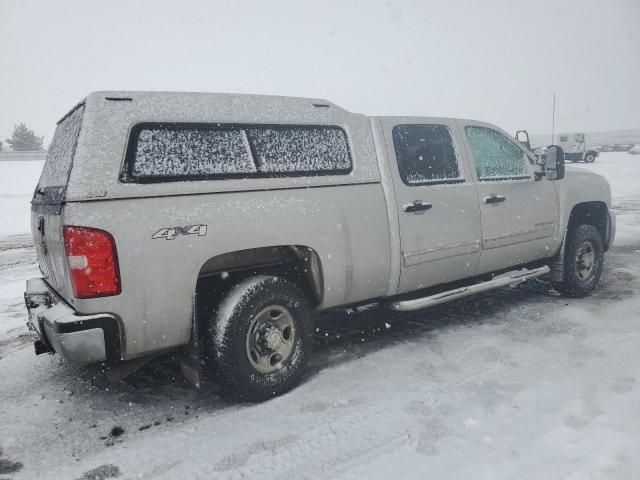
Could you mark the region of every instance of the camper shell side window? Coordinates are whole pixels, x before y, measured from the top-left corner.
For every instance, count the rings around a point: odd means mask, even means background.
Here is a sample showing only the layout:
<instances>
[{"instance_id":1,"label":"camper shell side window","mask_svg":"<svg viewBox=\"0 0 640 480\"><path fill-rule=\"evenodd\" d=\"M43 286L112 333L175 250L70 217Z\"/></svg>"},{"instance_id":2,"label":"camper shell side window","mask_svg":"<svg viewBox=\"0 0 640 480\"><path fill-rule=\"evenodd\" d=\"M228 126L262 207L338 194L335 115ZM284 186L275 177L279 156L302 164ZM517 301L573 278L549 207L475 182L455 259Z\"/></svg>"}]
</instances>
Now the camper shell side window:
<instances>
[{"instance_id":1,"label":"camper shell side window","mask_svg":"<svg viewBox=\"0 0 640 480\"><path fill-rule=\"evenodd\" d=\"M298 176L345 175L352 171L353 165L346 132L339 126L293 125L184 124L145 123L135 125L131 131L121 181L129 183L143 183L242 178L260 178Z\"/></svg>"}]
</instances>

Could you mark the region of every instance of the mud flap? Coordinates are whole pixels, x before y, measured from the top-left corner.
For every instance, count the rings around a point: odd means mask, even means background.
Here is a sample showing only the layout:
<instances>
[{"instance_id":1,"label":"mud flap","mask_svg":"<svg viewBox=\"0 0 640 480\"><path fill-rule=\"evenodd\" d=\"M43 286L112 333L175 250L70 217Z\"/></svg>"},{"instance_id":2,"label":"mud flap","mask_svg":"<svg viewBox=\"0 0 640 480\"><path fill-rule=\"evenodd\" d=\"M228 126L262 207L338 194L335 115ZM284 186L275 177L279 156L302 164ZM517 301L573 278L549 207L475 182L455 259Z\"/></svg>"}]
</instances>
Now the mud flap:
<instances>
[{"instance_id":1,"label":"mud flap","mask_svg":"<svg viewBox=\"0 0 640 480\"><path fill-rule=\"evenodd\" d=\"M565 232L562 243L559 251L552 259L549 265L551 270L548 274L543 277L543 280L558 282L562 282L564 279L565 248L565 245L567 234L566 230Z\"/></svg>"},{"instance_id":2,"label":"mud flap","mask_svg":"<svg viewBox=\"0 0 640 480\"><path fill-rule=\"evenodd\" d=\"M120 362L114 365L108 366L103 372L105 378L108 384L114 384L129 377L145 366L160 355L157 354L153 354L131 360Z\"/></svg>"},{"instance_id":3,"label":"mud flap","mask_svg":"<svg viewBox=\"0 0 640 480\"><path fill-rule=\"evenodd\" d=\"M180 360L181 373L188 382L196 388L200 388L204 380L204 374L203 361L204 361L202 340L200 336L198 317L197 293L193 295L192 310L193 314L192 323L192 328L191 339L189 343L183 350Z\"/></svg>"}]
</instances>

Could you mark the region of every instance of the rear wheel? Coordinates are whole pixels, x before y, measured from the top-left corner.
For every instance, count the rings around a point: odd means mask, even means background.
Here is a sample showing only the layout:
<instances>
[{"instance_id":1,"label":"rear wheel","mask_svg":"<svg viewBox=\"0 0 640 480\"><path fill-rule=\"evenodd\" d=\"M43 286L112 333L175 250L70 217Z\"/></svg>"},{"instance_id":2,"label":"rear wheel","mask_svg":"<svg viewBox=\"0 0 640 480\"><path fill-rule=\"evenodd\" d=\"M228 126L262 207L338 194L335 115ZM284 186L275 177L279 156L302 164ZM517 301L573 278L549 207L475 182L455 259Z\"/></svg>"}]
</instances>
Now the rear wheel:
<instances>
[{"instance_id":1,"label":"rear wheel","mask_svg":"<svg viewBox=\"0 0 640 480\"><path fill-rule=\"evenodd\" d=\"M311 308L305 294L294 284L281 278L272 276L259 276L246 279L233 287L221 302L211 320L212 345L213 351L210 357L214 359L214 367L221 379L226 393L249 401L260 401L282 394L297 384L304 375L311 350L312 331L311 320Z\"/></svg>"},{"instance_id":2,"label":"rear wheel","mask_svg":"<svg viewBox=\"0 0 640 480\"><path fill-rule=\"evenodd\" d=\"M564 281L554 283L554 288L566 296L573 297L583 297L589 295L597 285L603 269L604 253L603 242L599 232L593 225L582 224L571 229L568 233L565 251Z\"/></svg>"}]
</instances>

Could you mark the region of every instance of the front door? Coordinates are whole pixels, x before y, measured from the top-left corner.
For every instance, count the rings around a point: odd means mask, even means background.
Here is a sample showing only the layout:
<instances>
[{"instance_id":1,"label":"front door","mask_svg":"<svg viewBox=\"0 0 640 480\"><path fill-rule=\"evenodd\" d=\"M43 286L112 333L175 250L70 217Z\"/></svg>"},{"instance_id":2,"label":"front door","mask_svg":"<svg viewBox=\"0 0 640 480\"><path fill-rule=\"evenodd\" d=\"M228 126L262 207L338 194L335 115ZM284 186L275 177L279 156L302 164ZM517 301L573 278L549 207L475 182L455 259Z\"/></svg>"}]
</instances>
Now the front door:
<instances>
[{"instance_id":1,"label":"front door","mask_svg":"<svg viewBox=\"0 0 640 480\"><path fill-rule=\"evenodd\" d=\"M480 249L480 216L477 193L469 166L459 145L460 137L454 121L443 119L403 119L384 118L383 124L398 208L401 248L401 270L399 293L410 291L460 279L474 275L478 264Z\"/></svg>"},{"instance_id":2,"label":"front door","mask_svg":"<svg viewBox=\"0 0 640 480\"><path fill-rule=\"evenodd\" d=\"M536 178L533 167L535 160L515 141L491 125L465 121L462 125L472 161L479 195L482 225L482 252L478 270L479 274L513 266L552 256L552 248L557 244L558 228L558 200L553 182L544 177Z\"/></svg>"}]
</instances>

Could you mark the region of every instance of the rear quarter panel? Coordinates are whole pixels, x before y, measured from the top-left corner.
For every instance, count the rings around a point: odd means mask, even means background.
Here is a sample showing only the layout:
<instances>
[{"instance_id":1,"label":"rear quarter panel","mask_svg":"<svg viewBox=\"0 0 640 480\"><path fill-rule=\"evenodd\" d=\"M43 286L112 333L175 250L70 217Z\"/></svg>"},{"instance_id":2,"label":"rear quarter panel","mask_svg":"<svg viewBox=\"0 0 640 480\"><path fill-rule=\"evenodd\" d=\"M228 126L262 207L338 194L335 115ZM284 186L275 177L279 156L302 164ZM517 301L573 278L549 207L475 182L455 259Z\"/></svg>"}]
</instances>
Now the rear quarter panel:
<instances>
[{"instance_id":1,"label":"rear quarter panel","mask_svg":"<svg viewBox=\"0 0 640 480\"><path fill-rule=\"evenodd\" d=\"M83 313L112 312L122 319L125 335L124 356L132 357L148 352L188 343L191 332L193 298L199 271L208 259L224 253L258 247L284 245L302 245L314 249L320 257L324 279L324 308L384 295L387 289L390 264L389 236L384 201L380 183L341 187L160 197L69 204L65 213L65 224L86 224L109 231L114 237L117 246L123 291L119 296L87 300L74 300L76 308ZM207 236L181 235L172 240L151 237L161 228L207 224Z\"/></svg>"}]
</instances>

